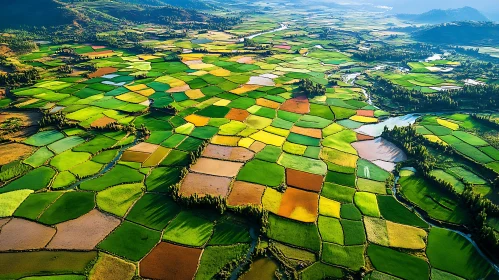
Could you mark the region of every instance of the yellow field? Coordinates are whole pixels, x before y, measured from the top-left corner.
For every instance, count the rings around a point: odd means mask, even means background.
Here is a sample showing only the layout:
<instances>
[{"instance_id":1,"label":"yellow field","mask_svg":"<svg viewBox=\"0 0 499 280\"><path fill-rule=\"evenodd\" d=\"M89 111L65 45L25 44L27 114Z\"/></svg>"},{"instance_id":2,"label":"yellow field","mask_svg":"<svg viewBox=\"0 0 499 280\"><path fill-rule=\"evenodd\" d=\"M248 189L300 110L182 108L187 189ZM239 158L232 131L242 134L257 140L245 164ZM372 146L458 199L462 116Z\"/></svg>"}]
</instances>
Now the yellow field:
<instances>
[{"instance_id":1,"label":"yellow field","mask_svg":"<svg viewBox=\"0 0 499 280\"><path fill-rule=\"evenodd\" d=\"M263 143L272 145L281 147L285 141L285 138L280 136L275 135L264 131L258 131L258 132L250 136L252 138Z\"/></svg>"},{"instance_id":2,"label":"yellow field","mask_svg":"<svg viewBox=\"0 0 499 280\"><path fill-rule=\"evenodd\" d=\"M395 223L388 221L386 223L389 242L389 247L395 247L409 249L424 249L426 245L425 244L425 240L427 237L427 233L425 230L418 228L400 224Z\"/></svg>"},{"instance_id":3,"label":"yellow field","mask_svg":"<svg viewBox=\"0 0 499 280\"><path fill-rule=\"evenodd\" d=\"M459 125L453 122L448 121L443 119L437 118L437 123L441 125L442 126L446 127L453 130L457 130L459 129Z\"/></svg>"},{"instance_id":4,"label":"yellow field","mask_svg":"<svg viewBox=\"0 0 499 280\"><path fill-rule=\"evenodd\" d=\"M319 211L320 215L328 216L336 218L340 218L340 215L341 203L338 202L321 196L319 202Z\"/></svg>"},{"instance_id":5,"label":"yellow field","mask_svg":"<svg viewBox=\"0 0 499 280\"><path fill-rule=\"evenodd\" d=\"M262 204L264 209L269 211L273 213L278 213L280 208L281 203L283 194L272 188L268 187L267 187L264 193L262 200Z\"/></svg>"}]
</instances>

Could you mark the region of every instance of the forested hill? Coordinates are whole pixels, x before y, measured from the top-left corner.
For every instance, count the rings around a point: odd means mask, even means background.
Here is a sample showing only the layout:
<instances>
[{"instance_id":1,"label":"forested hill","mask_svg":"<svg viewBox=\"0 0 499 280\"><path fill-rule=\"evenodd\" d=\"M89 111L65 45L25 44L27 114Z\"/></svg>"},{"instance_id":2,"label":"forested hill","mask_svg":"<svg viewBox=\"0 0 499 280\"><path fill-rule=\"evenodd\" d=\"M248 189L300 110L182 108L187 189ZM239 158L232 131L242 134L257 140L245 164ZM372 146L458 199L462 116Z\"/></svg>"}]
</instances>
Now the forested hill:
<instances>
[{"instance_id":1,"label":"forested hill","mask_svg":"<svg viewBox=\"0 0 499 280\"><path fill-rule=\"evenodd\" d=\"M2 1L2 7L0 10L0 28L16 27L21 26L53 26L69 24L73 22L77 17L75 13L69 9L66 8L65 4L51 0L14 0L10 1Z\"/></svg>"},{"instance_id":2,"label":"forested hill","mask_svg":"<svg viewBox=\"0 0 499 280\"><path fill-rule=\"evenodd\" d=\"M463 45L495 45L499 44L499 24L488 22L458 22L456 23L441 24L439 25L426 27L413 33L413 36L420 41L440 44Z\"/></svg>"},{"instance_id":3,"label":"forested hill","mask_svg":"<svg viewBox=\"0 0 499 280\"><path fill-rule=\"evenodd\" d=\"M434 9L424 13L420 14L402 14L396 15L399 19L417 22L426 23L441 23L461 21L488 21L487 17L485 16L479 11L471 7L462 7L464 8L441 10L443 9Z\"/></svg>"},{"instance_id":4,"label":"forested hill","mask_svg":"<svg viewBox=\"0 0 499 280\"><path fill-rule=\"evenodd\" d=\"M123 22L166 24L174 28L177 22L191 22L191 28L199 27L224 28L238 21L237 20L216 16L193 9L170 5L168 3L184 6L192 5L201 7L204 3L191 0L112 0L17 0L8 2L0 11L0 29L6 28L39 27L49 27L74 24L80 25L91 24L95 26L118 25ZM151 5L154 1L158 5ZM126 2L138 2L136 3L124 3Z\"/></svg>"}]
</instances>

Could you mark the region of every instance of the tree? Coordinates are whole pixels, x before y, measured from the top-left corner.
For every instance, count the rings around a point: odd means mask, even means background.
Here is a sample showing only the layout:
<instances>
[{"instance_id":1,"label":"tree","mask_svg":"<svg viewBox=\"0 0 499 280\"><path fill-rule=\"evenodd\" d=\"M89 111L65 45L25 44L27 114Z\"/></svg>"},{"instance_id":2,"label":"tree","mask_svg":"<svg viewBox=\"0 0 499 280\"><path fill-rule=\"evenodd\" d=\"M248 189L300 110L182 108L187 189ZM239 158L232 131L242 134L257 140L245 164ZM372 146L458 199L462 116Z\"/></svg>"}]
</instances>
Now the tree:
<instances>
[{"instance_id":1,"label":"tree","mask_svg":"<svg viewBox=\"0 0 499 280\"><path fill-rule=\"evenodd\" d=\"M318 96L325 95L326 91L326 87L323 85L319 84L315 84L309 79L301 79L299 83L299 90L303 92L310 98L312 98Z\"/></svg>"}]
</instances>

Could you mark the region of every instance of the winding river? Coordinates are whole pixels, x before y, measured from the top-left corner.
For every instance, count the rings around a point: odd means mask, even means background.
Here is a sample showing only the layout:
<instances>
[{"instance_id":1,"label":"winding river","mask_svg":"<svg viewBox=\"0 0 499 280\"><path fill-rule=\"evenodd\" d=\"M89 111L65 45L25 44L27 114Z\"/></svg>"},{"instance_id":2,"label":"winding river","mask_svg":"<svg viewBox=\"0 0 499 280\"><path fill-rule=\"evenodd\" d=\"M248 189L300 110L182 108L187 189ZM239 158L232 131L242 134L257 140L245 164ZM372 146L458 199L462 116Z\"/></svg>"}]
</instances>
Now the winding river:
<instances>
[{"instance_id":1,"label":"winding river","mask_svg":"<svg viewBox=\"0 0 499 280\"><path fill-rule=\"evenodd\" d=\"M245 39L252 39L262 35L276 32L288 29L289 26L287 24L281 23L280 22L280 27L272 30L262 32L248 36L244 37L240 39L239 38L239 42L244 42Z\"/></svg>"},{"instance_id":2,"label":"winding river","mask_svg":"<svg viewBox=\"0 0 499 280\"><path fill-rule=\"evenodd\" d=\"M395 199L400 203L409 209L413 209L417 216L420 218L432 227L440 228L448 230L458 234L468 240L477 251L492 267L499 274L499 266L492 261L479 247L469 234L465 234L464 232L458 230L443 226L439 226L434 223L424 215L416 208L406 202L401 196L398 192L396 186L400 178L398 175L394 180L394 184L392 190L392 194ZM411 169L409 170L416 171Z\"/></svg>"},{"instance_id":3,"label":"winding river","mask_svg":"<svg viewBox=\"0 0 499 280\"><path fill-rule=\"evenodd\" d=\"M113 159L113 160L97 173L94 175L80 180L71 185L68 189L74 189L84 182L87 181L94 179L102 175L107 172L116 165L119 160L126 149L127 149L139 143L139 137L135 137L134 141L130 144L121 147L118 153Z\"/></svg>"}]
</instances>

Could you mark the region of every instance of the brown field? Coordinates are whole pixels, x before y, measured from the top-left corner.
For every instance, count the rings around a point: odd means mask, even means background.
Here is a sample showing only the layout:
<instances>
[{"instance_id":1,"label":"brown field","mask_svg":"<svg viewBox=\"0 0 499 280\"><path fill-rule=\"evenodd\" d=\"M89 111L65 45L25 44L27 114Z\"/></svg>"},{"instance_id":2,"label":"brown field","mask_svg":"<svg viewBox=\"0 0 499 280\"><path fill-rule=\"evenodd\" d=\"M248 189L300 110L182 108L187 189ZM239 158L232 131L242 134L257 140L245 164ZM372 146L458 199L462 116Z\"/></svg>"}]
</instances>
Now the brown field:
<instances>
[{"instance_id":1,"label":"brown field","mask_svg":"<svg viewBox=\"0 0 499 280\"><path fill-rule=\"evenodd\" d=\"M235 177L238 173L240 169L243 165L243 163L239 163L207 158L199 158L197 162L191 168L192 171L205 174L226 177Z\"/></svg>"},{"instance_id":2,"label":"brown field","mask_svg":"<svg viewBox=\"0 0 499 280\"><path fill-rule=\"evenodd\" d=\"M305 97L295 97L297 98L293 98L286 101L281 105L280 110L301 114L304 114L309 113L310 109L310 105L308 99Z\"/></svg>"},{"instance_id":3,"label":"brown field","mask_svg":"<svg viewBox=\"0 0 499 280\"><path fill-rule=\"evenodd\" d=\"M169 280L192 280L197 270L198 263L202 252L202 250L200 249L185 247L164 242L160 242L139 264L140 274L143 278Z\"/></svg>"},{"instance_id":4,"label":"brown field","mask_svg":"<svg viewBox=\"0 0 499 280\"><path fill-rule=\"evenodd\" d=\"M291 128L291 132L315 138L322 138L322 132L320 129L308 128L304 128L296 126L294 126Z\"/></svg>"},{"instance_id":5,"label":"brown field","mask_svg":"<svg viewBox=\"0 0 499 280\"><path fill-rule=\"evenodd\" d=\"M130 151L140 152L147 153L152 153L158 149L159 145L149 144L151 143L142 142L128 149Z\"/></svg>"},{"instance_id":6,"label":"brown field","mask_svg":"<svg viewBox=\"0 0 499 280\"><path fill-rule=\"evenodd\" d=\"M406 160L407 158L406 154L402 150L392 143L380 137L376 139L367 141L357 142L352 143L352 145L357 151L360 157L371 161L380 160L390 162L398 162Z\"/></svg>"},{"instance_id":7,"label":"brown field","mask_svg":"<svg viewBox=\"0 0 499 280\"><path fill-rule=\"evenodd\" d=\"M288 187L282 197L281 204L279 210L278 215L300 221L305 222L315 222L317 218L318 214L318 205L319 195L315 193L305 191L289 187Z\"/></svg>"},{"instance_id":8,"label":"brown field","mask_svg":"<svg viewBox=\"0 0 499 280\"><path fill-rule=\"evenodd\" d=\"M372 110L357 110L357 115L360 116L370 117L374 117L374 111Z\"/></svg>"},{"instance_id":9,"label":"brown field","mask_svg":"<svg viewBox=\"0 0 499 280\"><path fill-rule=\"evenodd\" d=\"M228 159L232 161L246 162L250 160L254 157L254 152L251 151L245 148L239 147L237 147L233 149Z\"/></svg>"},{"instance_id":10,"label":"brown field","mask_svg":"<svg viewBox=\"0 0 499 280\"><path fill-rule=\"evenodd\" d=\"M250 149L250 150L256 153L257 153L264 149L266 145L267 144L257 141L256 141L249 147Z\"/></svg>"},{"instance_id":11,"label":"brown field","mask_svg":"<svg viewBox=\"0 0 499 280\"><path fill-rule=\"evenodd\" d=\"M43 115L39 112L34 111L32 112L0 112L0 123L2 123L8 119L11 118L17 118L21 119L23 128L24 127L32 126L36 126L38 125L38 121L41 117Z\"/></svg>"},{"instance_id":12,"label":"brown field","mask_svg":"<svg viewBox=\"0 0 499 280\"><path fill-rule=\"evenodd\" d=\"M114 73L119 69L112 67L103 67L105 68L100 68L96 71L88 75L89 78L94 78L99 77L110 74ZM86 55L91 55L94 53L90 53Z\"/></svg>"},{"instance_id":13,"label":"brown field","mask_svg":"<svg viewBox=\"0 0 499 280\"><path fill-rule=\"evenodd\" d=\"M373 140L374 138L374 137L362 134L357 133L356 136L357 140L360 141Z\"/></svg>"},{"instance_id":14,"label":"brown field","mask_svg":"<svg viewBox=\"0 0 499 280\"><path fill-rule=\"evenodd\" d=\"M258 98L256 101L256 104L261 106L270 108L275 109L279 108L280 104L280 103L266 99L262 98Z\"/></svg>"},{"instance_id":15,"label":"brown field","mask_svg":"<svg viewBox=\"0 0 499 280\"><path fill-rule=\"evenodd\" d=\"M316 192L320 192L322 187L323 180L323 176L308 173L296 170L290 169L286 169L286 181L287 185L305 190Z\"/></svg>"},{"instance_id":16,"label":"brown field","mask_svg":"<svg viewBox=\"0 0 499 280\"><path fill-rule=\"evenodd\" d=\"M104 51L99 51L87 53L84 54L84 56L87 56L91 58L94 58L107 55L114 53L112 50L106 50Z\"/></svg>"},{"instance_id":17,"label":"brown field","mask_svg":"<svg viewBox=\"0 0 499 280\"><path fill-rule=\"evenodd\" d=\"M234 108L232 108L229 112L225 117L225 118L238 121L244 121L250 114L248 111L240 109Z\"/></svg>"},{"instance_id":18,"label":"brown field","mask_svg":"<svg viewBox=\"0 0 499 280\"><path fill-rule=\"evenodd\" d=\"M11 218L0 218L0 231L1 229L1 228L11 220Z\"/></svg>"},{"instance_id":19,"label":"brown field","mask_svg":"<svg viewBox=\"0 0 499 280\"><path fill-rule=\"evenodd\" d=\"M207 175L203 174L189 173L184 180L180 188L180 194L187 197L196 194L201 197L206 195L226 197L229 191L230 184L231 180L230 178Z\"/></svg>"},{"instance_id":20,"label":"brown field","mask_svg":"<svg viewBox=\"0 0 499 280\"><path fill-rule=\"evenodd\" d=\"M227 200L227 204L231 206L259 205L261 205L261 201L263 194L265 190L265 186L240 181L236 181L233 185L230 193Z\"/></svg>"},{"instance_id":21,"label":"brown field","mask_svg":"<svg viewBox=\"0 0 499 280\"><path fill-rule=\"evenodd\" d=\"M91 250L120 224L120 220L112 216L104 214L95 209L88 213L74 220L61 223L56 226L57 232L52 241L48 244L47 248L52 249Z\"/></svg>"},{"instance_id":22,"label":"brown field","mask_svg":"<svg viewBox=\"0 0 499 280\"><path fill-rule=\"evenodd\" d=\"M100 253L98 259L96 263L90 272L88 280L127 280L132 279L135 274L136 266L133 264L125 261L110 255L102 253Z\"/></svg>"},{"instance_id":23,"label":"brown field","mask_svg":"<svg viewBox=\"0 0 499 280\"><path fill-rule=\"evenodd\" d=\"M254 153L247 149L240 147L231 147L215 145L209 144L203 152L203 156L206 157L218 159L235 161L244 162L248 161L254 157Z\"/></svg>"},{"instance_id":24,"label":"brown field","mask_svg":"<svg viewBox=\"0 0 499 280\"><path fill-rule=\"evenodd\" d=\"M237 60L238 63L247 64L253 64L255 62L252 57L242 57L238 59Z\"/></svg>"},{"instance_id":25,"label":"brown field","mask_svg":"<svg viewBox=\"0 0 499 280\"><path fill-rule=\"evenodd\" d=\"M146 161L150 156L151 155L150 153L146 153L133 151L128 150L124 152L120 160L122 161L131 162L137 162L142 163Z\"/></svg>"},{"instance_id":26,"label":"brown field","mask_svg":"<svg viewBox=\"0 0 499 280\"><path fill-rule=\"evenodd\" d=\"M166 91L169 93L186 92L184 91L190 90L190 86L187 84L180 86L171 88L168 90Z\"/></svg>"},{"instance_id":27,"label":"brown field","mask_svg":"<svg viewBox=\"0 0 499 280\"><path fill-rule=\"evenodd\" d=\"M117 121L114 119L110 118L106 116L103 117L98 119L93 122L92 121L91 127L95 127L99 128L100 127L104 127L108 125L109 124L114 123Z\"/></svg>"},{"instance_id":28,"label":"brown field","mask_svg":"<svg viewBox=\"0 0 499 280\"><path fill-rule=\"evenodd\" d=\"M13 218L12 220L3 226L0 235L0 251L15 250L22 250L39 249L44 248L57 231L54 228L42 225L35 222L28 221L23 219Z\"/></svg>"},{"instance_id":29,"label":"brown field","mask_svg":"<svg viewBox=\"0 0 499 280\"><path fill-rule=\"evenodd\" d=\"M171 149L160 146L154 153L152 153L150 157L143 163L143 167L151 167L156 166L168 155L171 150Z\"/></svg>"},{"instance_id":30,"label":"brown field","mask_svg":"<svg viewBox=\"0 0 499 280\"><path fill-rule=\"evenodd\" d=\"M0 145L0 165L3 165L22 158L32 153L34 149L33 147L27 145L16 143L8 143L10 144Z\"/></svg>"}]
</instances>

